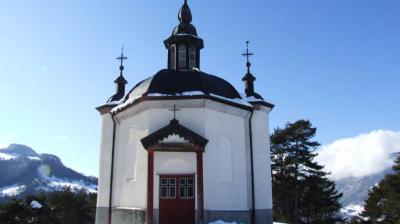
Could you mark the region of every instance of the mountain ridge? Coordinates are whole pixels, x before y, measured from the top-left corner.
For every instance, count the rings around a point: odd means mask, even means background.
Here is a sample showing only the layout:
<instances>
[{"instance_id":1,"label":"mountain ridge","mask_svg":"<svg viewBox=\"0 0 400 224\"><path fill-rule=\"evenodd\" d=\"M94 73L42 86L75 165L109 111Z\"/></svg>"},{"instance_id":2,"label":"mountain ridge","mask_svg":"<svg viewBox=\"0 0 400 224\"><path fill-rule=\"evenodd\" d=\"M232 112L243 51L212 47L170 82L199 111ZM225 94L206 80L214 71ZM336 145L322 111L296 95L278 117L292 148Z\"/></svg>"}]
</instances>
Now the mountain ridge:
<instances>
[{"instance_id":1,"label":"mountain ridge","mask_svg":"<svg viewBox=\"0 0 400 224\"><path fill-rule=\"evenodd\" d=\"M395 173L394 172L391 166L383 171L379 173L374 174L361 177L349 177L341 179L335 181L337 189L339 192L343 193L343 197L341 199L341 203L343 207L341 210L342 215L346 217L350 217L354 216L363 211L364 201L367 199L369 190L376 185L387 175ZM391 153L390 157L393 161L400 156L400 152Z\"/></svg>"},{"instance_id":2,"label":"mountain ridge","mask_svg":"<svg viewBox=\"0 0 400 224\"><path fill-rule=\"evenodd\" d=\"M0 200L6 200L11 197L22 197L33 194L38 194L42 192L61 190L67 187L73 191L84 190L93 193L97 192L97 177L85 176L85 175L65 166L60 158L54 155L45 153L39 154L34 150L28 146L20 144L12 144L7 147L0 149L0 179Z\"/></svg>"}]
</instances>

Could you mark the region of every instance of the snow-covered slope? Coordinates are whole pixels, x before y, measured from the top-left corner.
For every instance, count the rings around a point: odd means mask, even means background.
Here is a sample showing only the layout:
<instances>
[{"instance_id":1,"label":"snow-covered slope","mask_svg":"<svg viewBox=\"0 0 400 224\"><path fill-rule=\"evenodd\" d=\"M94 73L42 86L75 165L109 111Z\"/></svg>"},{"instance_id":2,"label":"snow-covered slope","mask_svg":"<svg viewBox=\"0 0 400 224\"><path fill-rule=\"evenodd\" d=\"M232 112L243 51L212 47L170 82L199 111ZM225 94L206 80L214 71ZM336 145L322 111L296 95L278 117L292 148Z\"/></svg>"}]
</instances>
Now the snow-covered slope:
<instances>
[{"instance_id":1,"label":"snow-covered slope","mask_svg":"<svg viewBox=\"0 0 400 224\"><path fill-rule=\"evenodd\" d=\"M76 191L81 189L86 190L89 192L97 192L97 178L93 177L88 177L69 168L64 166L62 162L57 156L49 154L38 154L31 148L27 146L16 144L12 144L6 148L0 149L0 200L5 200L10 197L22 197L31 194L36 194L45 191L50 191L61 190L66 187Z\"/></svg>"},{"instance_id":2,"label":"snow-covered slope","mask_svg":"<svg viewBox=\"0 0 400 224\"><path fill-rule=\"evenodd\" d=\"M341 213L346 217L350 217L354 216L363 211L363 206L364 202L367 198L369 190L380 182L385 176L385 175L393 173L392 168L388 168L382 172L377 174L361 177L353 177L341 179L336 181L336 186L339 192L342 192L343 194L341 201L342 206ZM393 153L391 156L394 161L399 155L400 157L400 153Z\"/></svg>"}]
</instances>

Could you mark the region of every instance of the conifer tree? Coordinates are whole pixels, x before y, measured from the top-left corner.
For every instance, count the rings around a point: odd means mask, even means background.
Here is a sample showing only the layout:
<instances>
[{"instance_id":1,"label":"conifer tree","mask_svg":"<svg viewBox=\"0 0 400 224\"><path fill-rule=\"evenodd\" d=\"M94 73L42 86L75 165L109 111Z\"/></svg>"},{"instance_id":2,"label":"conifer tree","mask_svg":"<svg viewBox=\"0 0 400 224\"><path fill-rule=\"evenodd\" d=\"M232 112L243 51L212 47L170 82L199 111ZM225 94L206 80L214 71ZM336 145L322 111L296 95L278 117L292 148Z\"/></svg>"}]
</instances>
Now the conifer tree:
<instances>
[{"instance_id":1,"label":"conifer tree","mask_svg":"<svg viewBox=\"0 0 400 224\"><path fill-rule=\"evenodd\" d=\"M328 173L322 171L323 167L314 161L316 155L315 150L320 144L316 141L311 140L315 137L316 129L308 120L300 120L293 123L288 123L283 129L277 128L271 136L271 152L273 179L273 189L274 219L279 221L293 223L293 224L302 223L334 223L343 221L336 216L340 208L339 198L343 195L336 191L335 183L327 178Z\"/></svg>"},{"instance_id":2,"label":"conifer tree","mask_svg":"<svg viewBox=\"0 0 400 224\"><path fill-rule=\"evenodd\" d=\"M0 224L78 224L92 224L95 220L96 198L96 194L92 194L85 191L74 192L67 188L62 191L51 192L46 194L41 194L37 196L29 196L23 199L13 199L7 203L0 205ZM32 201L38 202L41 206L32 206Z\"/></svg>"},{"instance_id":3,"label":"conifer tree","mask_svg":"<svg viewBox=\"0 0 400 224\"><path fill-rule=\"evenodd\" d=\"M400 223L400 157L398 157L393 168L395 172L394 174L386 175L384 179L380 181L378 185L372 188L373 189L369 192L367 200L365 201L364 210L361 215L353 218L352 223L372 224L379 223L397 224Z\"/></svg>"}]
</instances>

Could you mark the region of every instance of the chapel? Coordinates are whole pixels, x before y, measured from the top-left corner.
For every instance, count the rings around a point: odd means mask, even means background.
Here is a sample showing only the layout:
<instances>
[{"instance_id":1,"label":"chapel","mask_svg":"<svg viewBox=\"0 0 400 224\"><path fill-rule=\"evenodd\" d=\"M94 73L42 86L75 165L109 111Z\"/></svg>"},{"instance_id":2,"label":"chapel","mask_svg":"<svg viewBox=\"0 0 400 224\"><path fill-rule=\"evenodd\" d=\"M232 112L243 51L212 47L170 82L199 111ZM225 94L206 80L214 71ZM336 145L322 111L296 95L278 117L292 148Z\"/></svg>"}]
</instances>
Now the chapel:
<instances>
[{"instance_id":1,"label":"chapel","mask_svg":"<svg viewBox=\"0 0 400 224\"><path fill-rule=\"evenodd\" d=\"M200 69L201 54L204 44L192 22L192 13L186 0L178 13L179 23L164 42L165 47L168 51L167 67L135 85L129 92L125 92L126 80L123 73L124 69L123 62L126 58L123 53L117 59L121 61L119 77L115 80L116 92L106 103L97 108L102 118L102 124L100 154L100 167L96 216L96 224L204 224L219 220L223 221L250 224L272 224L272 202L269 127L269 114L274 106L255 91L254 83L256 79L251 72L250 54L248 47L243 55L247 57L247 71L242 78L245 87L243 95L239 93L235 87L225 80Z\"/></svg>"}]
</instances>

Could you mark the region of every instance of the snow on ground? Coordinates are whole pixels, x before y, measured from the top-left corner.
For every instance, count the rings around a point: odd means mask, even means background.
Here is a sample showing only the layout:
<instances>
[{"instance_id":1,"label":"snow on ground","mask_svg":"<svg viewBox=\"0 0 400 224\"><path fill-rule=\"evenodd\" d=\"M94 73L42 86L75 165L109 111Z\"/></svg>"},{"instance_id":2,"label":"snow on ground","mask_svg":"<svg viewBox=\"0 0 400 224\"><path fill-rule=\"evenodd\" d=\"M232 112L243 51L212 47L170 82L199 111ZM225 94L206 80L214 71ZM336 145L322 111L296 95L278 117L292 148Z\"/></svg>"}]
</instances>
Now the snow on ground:
<instances>
[{"instance_id":1,"label":"snow on ground","mask_svg":"<svg viewBox=\"0 0 400 224\"><path fill-rule=\"evenodd\" d=\"M34 200L34 202L33 200L30 204L31 207L35 209L39 209L42 208L42 205L38 202Z\"/></svg>"},{"instance_id":2,"label":"snow on ground","mask_svg":"<svg viewBox=\"0 0 400 224\"><path fill-rule=\"evenodd\" d=\"M46 181L47 180L49 182L48 185L50 188L62 189L66 187L70 187L72 191L78 191L84 189L88 191L90 193L96 193L97 191L97 185L93 184L89 184L86 182L82 180L72 180L74 181L53 177L55 176L50 176L52 177L44 177ZM42 188L42 190L48 190L50 189L46 189Z\"/></svg>"},{"instance_id":3,"label":"snow on ground","mask_svg":"<svg viewBox=\"0 0 400 224\"><path fill-rule=\"evenodd\" d=\"M28 159L33 160L40 161L42 160L38 157L31 156L27 156Z\"/></svg>"},{"instance_id":4,"label":"snow on ground","mask_svg":"<svg viewBox=\"0 0 400 224\"><path fill-rule=\"evenodd\" d=\"M9 160L14 159L17 157L4 153L0 153L0 160Z\"/></svg>"},{"instance_id":5,"label":"snow on ground","mask_svg":"<svg viewBox=\"0 0 400 224\"><path fill-rule=\"evenodd\" d=\"M219 220L217 221L211 222L208 224L239 224L236 222L226 222Z\"/></svg>"},{"instance_id":6,"label":"snow on ground","mask_svg":"<svg viewBox=\"0 0 400 224\"><path fill-rule=\"evenodd\" d=\"M219 220L217 221L211 222L208 224L239 224L236 222L226 222ZM285 224L283 223L273 222L273 224Z\"/></svg>"},{"instance_id":7,"label":"snow on ground","mask_svg":"<svg viewBox=\"0 0 400 224\"><path fill-rule=\"evenodd\" d=\"M26 186L24 185L10 185L12 186L8 186L1 188L0 189L0 195L8 196L11 197L15 196L24 191Z\"/></svg>"},{"instance_id":8,"label":"snow on ground","mask_svg":"<svg viewBox=\"0 0 400 224\"><path fill-rule=\"evenodd\" d=\"M351 204L341 209L340 212L345 215L352 217L357 215L363 212L364 210L363 205L353 204Z\"/></svg>"}]
</instances>

